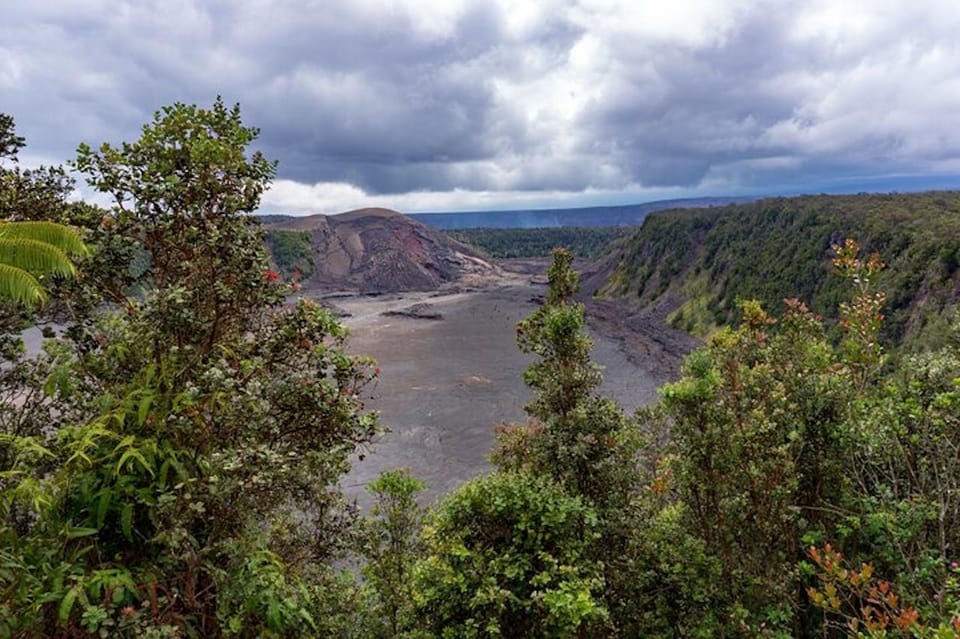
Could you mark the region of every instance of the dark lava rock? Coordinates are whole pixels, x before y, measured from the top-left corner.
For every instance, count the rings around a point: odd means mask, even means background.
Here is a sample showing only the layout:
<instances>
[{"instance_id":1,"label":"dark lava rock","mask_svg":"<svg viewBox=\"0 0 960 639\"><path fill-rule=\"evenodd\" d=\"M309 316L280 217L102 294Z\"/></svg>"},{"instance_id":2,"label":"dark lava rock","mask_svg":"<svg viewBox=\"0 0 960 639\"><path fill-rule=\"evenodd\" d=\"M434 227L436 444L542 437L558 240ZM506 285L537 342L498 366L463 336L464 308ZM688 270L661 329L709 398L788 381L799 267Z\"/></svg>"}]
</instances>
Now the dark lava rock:
<instances>
[{"instance_id":1,"label":"dark lava rock","mask_svg":"<svg viewBox=\"0 0 960 639\"><path fill-rule=\"evenodd\" d=\"M435 310L431 305L423 303L418 303L405 308L385 311L381 313L382 316L391 317L403 317L415 319L421 319L438 320L443 319L443 315Z\"/></svg>"}]
</instances>

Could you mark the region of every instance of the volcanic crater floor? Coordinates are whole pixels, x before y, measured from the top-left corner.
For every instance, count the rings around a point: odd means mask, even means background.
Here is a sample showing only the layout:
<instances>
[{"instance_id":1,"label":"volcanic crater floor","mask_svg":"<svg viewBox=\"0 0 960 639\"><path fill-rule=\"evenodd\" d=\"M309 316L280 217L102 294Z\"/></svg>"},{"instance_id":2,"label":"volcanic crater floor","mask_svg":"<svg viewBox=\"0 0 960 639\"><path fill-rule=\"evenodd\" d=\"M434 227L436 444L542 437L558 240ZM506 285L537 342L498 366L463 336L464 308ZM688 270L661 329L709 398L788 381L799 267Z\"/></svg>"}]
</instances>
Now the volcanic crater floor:
<instances>
[{"instance_id":1,"label":"volcanic crater floor","mask_svg":"<svg viewBox=\"0 0 960 639\"><path fill-rule=\"evenodd\" d=\"M364 389L366 407L378 411L387 432L355 457L352 470L341 483L347 495L364 507L371 502L365 487L384 470L406 468L428 485L421 499L426 504L490 468L488 457L494 442L495 426L505 423L519 423L525 421L524 405L533 397L521 379L532 358L520 352L515 343L515 324L536 309L536 300L546 288L519 277L502 285L469 292L435 293L410 293L379 296L336 297L335 306L349 314L341 320L352 329L348 349L353 354L374 356L381 368L380 380ZM656 389L666 381L662 372L627 357L621 341L592 332L594 361L603 368L602 393L615 399L627 412L656 399ZM400 310L416 304L424 304L443 317L440 321L399 315L383 316L383 311Z\"/></svg>"}]
</instances>

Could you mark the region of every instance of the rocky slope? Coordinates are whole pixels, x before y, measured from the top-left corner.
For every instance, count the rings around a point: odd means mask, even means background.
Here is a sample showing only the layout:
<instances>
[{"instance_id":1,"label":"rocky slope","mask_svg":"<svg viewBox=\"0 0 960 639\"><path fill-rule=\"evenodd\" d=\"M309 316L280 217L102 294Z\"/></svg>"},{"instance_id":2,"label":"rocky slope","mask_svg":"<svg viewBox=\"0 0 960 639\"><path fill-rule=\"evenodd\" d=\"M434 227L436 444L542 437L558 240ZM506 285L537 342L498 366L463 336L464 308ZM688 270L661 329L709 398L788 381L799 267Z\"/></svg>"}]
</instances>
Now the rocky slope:
<instances>
[{"instance_id":1,"label":"rocky slope","mask_svg":"<svg viewBox=\"0 0 960 639\"><path fill-rule=\"evenodd\" d=\"M499 269L481 252L451 239L441 233L390 209L368 208L330 216L322 215L287 219L267 226L268 241L284 233L299 232L305 243L309 241L309 273L305 272L302 284L306 290L353 290L365 293L432 290L455 284L474 285L499 275Z\"/></svg>"}]
</instances>

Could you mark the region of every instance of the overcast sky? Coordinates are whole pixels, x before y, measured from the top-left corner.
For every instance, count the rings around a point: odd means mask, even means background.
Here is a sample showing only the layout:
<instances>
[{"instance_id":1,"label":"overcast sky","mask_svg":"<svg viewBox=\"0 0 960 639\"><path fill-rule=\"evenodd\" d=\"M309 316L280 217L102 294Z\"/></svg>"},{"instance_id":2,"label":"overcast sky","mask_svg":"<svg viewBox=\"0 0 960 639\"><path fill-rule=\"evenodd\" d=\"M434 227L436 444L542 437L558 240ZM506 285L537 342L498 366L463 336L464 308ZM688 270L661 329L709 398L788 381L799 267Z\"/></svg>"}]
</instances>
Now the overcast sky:
<instances>
[{"instance_id":1,"label":"overcast sky","mask_svg":"<svg viewBox=\"0 0 960 639\"><path fill-rule=\"evenodd\" d=\"M409 212L606 204L703 195L909 189L960 185L960 4L955 0L755 0L411 1L162 0L158 2L109 0L4 1L0 26L0 111L12 114L28 143L24 163L58 163L73 157L77 144L133 139L158 107L176 101L210 104L217 94L241 105L246 122L262 128L260 147L279 164L279 177L264 200L264 211L297 213L332 212L376 204Z\"/></svg>"}]
</instances>

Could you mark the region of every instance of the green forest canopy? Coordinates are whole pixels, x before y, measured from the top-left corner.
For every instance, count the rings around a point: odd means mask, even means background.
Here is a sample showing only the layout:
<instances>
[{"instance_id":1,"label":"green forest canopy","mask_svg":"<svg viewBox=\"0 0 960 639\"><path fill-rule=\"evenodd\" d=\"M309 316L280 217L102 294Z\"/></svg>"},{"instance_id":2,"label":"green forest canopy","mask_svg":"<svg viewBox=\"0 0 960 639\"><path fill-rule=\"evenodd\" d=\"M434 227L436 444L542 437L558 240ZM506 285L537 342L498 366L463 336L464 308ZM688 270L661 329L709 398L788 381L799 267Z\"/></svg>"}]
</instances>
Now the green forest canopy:
<instances>
[{"instance_id":1,"label":"green forest canopy","mask_svg":"<svg viewBox=\"0 0 960 639\"><path fill-rule=\"evenodd\" d=\"M635 227L566 227L519 229L487 229L483 228L445 231L452 238L479 248L496 258L547 257L555 247L565 247L578 257L587 258L594 258L609 250L610 243L633 234Z\"/></svg>"},{"instance_id":2,"label":"green forest canopy","mask_svg":"<svg viewBox=\"0 0 960 639\"><path fill-rule=\"evenodd\" d=\"M943 343L956 309L960 278L960 192L931 192L912 194L866 194L843 196L825 195L767 199L745 204L707 209L678 210L651 214L637 233L605 257L613 272L601 292L605 295L625 296L644 306L666 299L676 300L673 324L702 336L738 318L739 301L757 299L768 309L780 308L784 298L799 298L829 320L836 320L838 304L846 294L845 284L831 269L831 245L845 238L855 238L866 252L878 252L887 266L876 280L888 297L883 336L890 344L904 343L910 349Z\"/></svg>"}]
</instances>

